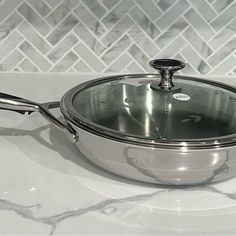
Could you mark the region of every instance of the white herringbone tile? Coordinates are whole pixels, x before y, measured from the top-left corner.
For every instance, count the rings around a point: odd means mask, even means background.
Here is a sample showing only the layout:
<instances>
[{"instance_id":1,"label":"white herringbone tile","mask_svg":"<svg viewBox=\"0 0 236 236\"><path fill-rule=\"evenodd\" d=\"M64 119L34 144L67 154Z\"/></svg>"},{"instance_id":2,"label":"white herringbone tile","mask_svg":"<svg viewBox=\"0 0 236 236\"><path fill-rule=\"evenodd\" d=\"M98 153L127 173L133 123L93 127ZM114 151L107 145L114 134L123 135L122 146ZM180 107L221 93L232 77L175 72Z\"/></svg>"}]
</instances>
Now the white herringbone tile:
<instances>
[{"instance_id":1,"label":"white herringbone tile","mask_svg":"<svg viewBox=\"0 0 236 236\"><path fill-rule=\"evenodd\" d=\"M86 72L90 73L99 72L109 73L113 72L120 73L140 73L152 71L147 62L154 58L175 58L183 60L187 63L186 68L181 73L211 75L236 75L236 0L140 0L10 0L8 1L0 1L0 71L51 72Z\"/></svg>"}]
</instances>

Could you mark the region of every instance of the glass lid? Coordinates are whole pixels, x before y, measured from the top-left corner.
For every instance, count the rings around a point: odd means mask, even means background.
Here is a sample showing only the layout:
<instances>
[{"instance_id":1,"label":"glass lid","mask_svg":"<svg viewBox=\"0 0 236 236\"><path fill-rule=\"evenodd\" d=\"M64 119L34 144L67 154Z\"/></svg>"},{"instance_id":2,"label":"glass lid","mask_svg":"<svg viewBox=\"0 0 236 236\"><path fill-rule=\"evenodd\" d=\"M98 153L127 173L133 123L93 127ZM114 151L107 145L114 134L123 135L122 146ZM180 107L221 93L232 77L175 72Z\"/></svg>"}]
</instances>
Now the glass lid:
<instances>
[{"instance_id":1,"label":"glass lid","mask_svg":"<svg viewBox=\"0 0 236 236\"><path fill-rule=\"evenodd\" d=\"M160 71L160 75L126 75L114 76L96 80L79 85L66 93L62 100L61 110L68 120L76 125L100 135L115 139L147 145L156 145L178 147L186 146L201 147L212 146L231 145L236 143L236 89L225 85L200 79L180 76L175 76L175 84L172 83L172 74L179 69L184 67L184 63L179 61L173 60L162 59L149 62L153 67Z\"/></svg>"}]
</instances>

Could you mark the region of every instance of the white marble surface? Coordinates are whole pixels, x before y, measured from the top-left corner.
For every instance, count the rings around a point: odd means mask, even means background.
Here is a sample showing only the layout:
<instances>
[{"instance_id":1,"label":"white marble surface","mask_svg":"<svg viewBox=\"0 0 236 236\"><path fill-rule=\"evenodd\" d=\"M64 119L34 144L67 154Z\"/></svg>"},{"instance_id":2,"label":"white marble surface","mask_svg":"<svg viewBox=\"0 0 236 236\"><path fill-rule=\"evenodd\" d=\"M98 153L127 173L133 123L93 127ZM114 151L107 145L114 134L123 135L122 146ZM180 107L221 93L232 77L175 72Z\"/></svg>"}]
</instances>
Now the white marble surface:
<instances>
[{"instance_id":1,"label":"white marble surface","mask_svg":"<svg viewBox=\"0 0 236 236\"><path fill-rule=\"evenodd\" d=\"M106 173L88 162L84 156L70 143L65 134L55 128L42 118L39 114L23 115L13 112L0 110L0 235L116 235L217 235L236 235L236 178L209 186L202 186L191 188L169 188L153 185L147 185L132 181ZM0 74L0 81L1 91L41 102L51 101L60 99L67 90L75 85L88 79L98 77L103 75L95 75L91 76L81 75L13 74ZM235 80L229 78L227 82L235 84ZM59 115L58 111L54 112Z\"/></svg>"}]
</instances>

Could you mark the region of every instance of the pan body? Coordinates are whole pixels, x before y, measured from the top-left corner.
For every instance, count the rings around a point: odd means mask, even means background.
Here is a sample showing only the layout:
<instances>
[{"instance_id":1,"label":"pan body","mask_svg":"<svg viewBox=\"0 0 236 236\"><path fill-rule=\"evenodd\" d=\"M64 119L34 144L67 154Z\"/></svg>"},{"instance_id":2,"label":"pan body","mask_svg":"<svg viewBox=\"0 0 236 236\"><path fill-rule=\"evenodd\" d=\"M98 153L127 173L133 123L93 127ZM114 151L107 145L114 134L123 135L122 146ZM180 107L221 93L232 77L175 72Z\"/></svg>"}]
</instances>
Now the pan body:
<instances>
[{"instance_id":1,"label":"pan body","mask_svg":"<svg viewBox=\"0 0 236 236\"><path fill-rule=\"evenodd\" d=\"M92 162L103 169L117 175L133 180L151 183L167 185L190 185L207 184L231 178L236 176L236 146L220 148L194 150L180 149L165 149L153 147L149 147L131 144L110 139L92 133L70 123L79 135L79 141L75 144L80 151Z\"/></svg>"},{"instance_id":2,"label":"pan body","mask_svg":"<svg viewBox=\"0 0 236 236\"><path fill-rule=\"evenodd\" d=\"M63 97L60 105L61 111L67 121L79 135L79 141L75 143L82 153L95 164L108 171L127 178L144 182L169 185L190 185L207 184L236 176L236 107L235 88L222 84L195 78L176 76L178 82L173 90L160 90L155 87L156 83L160 81L158 75L142 75L121 75L101 78L78 85L67 92Z\"/></svg>"}]
</instances>

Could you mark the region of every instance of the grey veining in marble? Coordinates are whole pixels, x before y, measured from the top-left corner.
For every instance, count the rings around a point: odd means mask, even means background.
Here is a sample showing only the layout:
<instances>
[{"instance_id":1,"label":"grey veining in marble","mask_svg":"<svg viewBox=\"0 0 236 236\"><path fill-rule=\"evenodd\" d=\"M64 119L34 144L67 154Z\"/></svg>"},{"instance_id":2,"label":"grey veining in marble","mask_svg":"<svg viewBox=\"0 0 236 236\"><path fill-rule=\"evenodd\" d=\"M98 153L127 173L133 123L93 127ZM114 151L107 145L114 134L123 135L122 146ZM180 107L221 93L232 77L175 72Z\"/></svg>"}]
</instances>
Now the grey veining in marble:
<instances>
[{"instance_id":1,"label":"grey veining in marble","mask_svg":"<svg viewBox=\"0 0 236 236\"><path fill-rule=\"evenodd\" d=\"M48 15L50 11L50 7L43 1L33 0L27 0L28 3L43 17L44 17Z\"/></svg>"},{"instance_id":2,"label":"grey veining in marble","mask_svg":"<svg viewBox=\"0 0 236 236\"><path fill-rule=\"evenodd\" d=\"M81 3L74 11L77 17L85 24L86 24L87 28L91 31L98 37L99 37L104 34L106 30L105 28L97 18L83 5Z\"/></svg>"},{"instance_id":3,"label":"grey veining in marble","mask_svg":"<svg viewBox=\"0 0 236 236\"><path fill-rule=\"evenodd\" d=\"M24 40L24 38L17 32L13 32L13 33L9 35L8 40L4 40L1 45L0 50L0 60L4 59L4 57L8 54Z\"/></svg>"},{"instance_id":4,"label":"grey veining in marble","mask_svg":"<svg viewBox=\"0 0 236 236\"><path fill-rule=\"evenodd\" d=\"M4 199L0 199L0 209L3 211L12 211L24 218L30 221L34 221L46 225L50 225L51 229L50 235L53 235L56 229L62 222L71 218L77 217L81 217L92 212L98 212L99 214L108 215L116 214L116 211L121 207L128 208L127 204L137 203L141 204L143 202L153 199L158 200L158 197L162 197L164 195L169 196L166 194L173 192L177 192L182 191L182 193L186 192L202 191L216 194L221 195L234 201L236 200L236 193L224 192L217 188L213 186L200 187L186 188L181 190L172 188L166 189L160 189L156 191L154 190L152 193L135 195L128 197L113 199L112 198L103 200L78 209L70 210L47 216L37 216L36 211L39 211L42 206L39 202L31 205L24 205L17 203Z\"/></svg>"},{"instance_id":5,"label":"grey veining in marble","mask_svg":"<svg viewBox=\"0 0 236 236\"><path fill-rule=\"evenodd\" d=\"M46 40L45 42L44 38L40 36L42 35L36 33L27 22L23 22L18 28L19 32L29 41L43 54L47 53L48 51L52 49L52 47Z\"/></svg>"},{"instance_id":6,"label":"grey veining in marble","mask_svg":"<svg viewBox=\"0 0 236 236\"><path fill-rule=\"evenodd\" d=\"M31 66L26 68L38 67L37 72L55 72L57 61L66 56L69 51L78 50L81 40L88 48L89 54L94 56L99 64L103 64L104 58L112 51L113 59L100 68L99 72L124 72L133 73L135 67L148 72L147 62L154 58L161 57L176 58L178 54L189 64L188 68L192 68L192 74L216 75L222 67L225 75L234 75L235 67L226 65L230 58L235 59L235 48L233 43L235 36L235 19L236 0L175 0L119 0L62 0L58 1L52 0L12 0L1 2L0 15L0 51L9 42L9 47L16 51L20 49L17 43L14 47L11 43L12 34L15 38L19 34L30 44L37 48L35 56L52 62L52 68L39 66L36 60L32 61L23 51L22 54ZM72 68L68 68L68 72L84 72L87 68L89 73L99 71L82 58L79 54L76 62ZM130 37L131 41L125 49L126 53L121 54L116 44L124 37ZM17 66L13 59L11 64L9 55L8 66L1 67L0 71L14 71ZM129 65L138 65L134 67L122 65L114 67L115 61L121 61L119 57L123 58L128 55L125 61L131 60ZM135 58L141 49L143 56L142 60ZM51 59L58 51L56 59ZM77 64L90 66L78 67ZM186 50L191 53L186 56ZM10 50L5 54L11 54ZM67 46L63 46L66 41ZM62 45L63 49L59 50Z\"/></svg>"},{"instance_id":7,"label":"grey veining in marble","mask_svg":"<svg viewBox=\"0 0 236 236\"><path fill-rule=\"evenodd\" d=\"M180 0L182 1L176 1L172 3L170 8L166 10L166 13L161 16L156 22L157 25L161 30L165 30L166 29L175 22L177 18L183 14L184 12L190 8L188 1L184 0Z\"/></svg>"},{"instance_id":8,"label":"grey veining in marble","mask_svg":"<svg viewBox=\"0 0 236 236\"><path fill-rule=\"evenodd\" d=\"M46 22L25 2L18 8L18 10L23 17L29 22L30 22L33 27L37 29L38 32L44 36L48 33L50 32L50 28Z\"/></svg>"},{"instance_id":9,"label":"grey veining in marble","mask_svg":"<svg viewBox=\"0 0 236 236\"><path fill-rule=\"evenodd\" d=\"M112 8L118 3L117 0L102 0L102 2L107 9L111 9Z\"/></svg>"},{"instance_id":10,"label":"grey veining in marble","mask_svg":"<svg viewBox=\"0 0 236 236\"><path fill-rule=\"evenodd\" d=\"M65 18L48 36L47 39L52 45L56 45L66 34L70 32L72 28L74 28L79 21L73 14L71 14Z\"/></svg>"},{"instance_id":11,"label":"grey veining in marble","mask_svg":"<svg viewBox=\"0 0 236 236\"><path fill-rule=\"evenodd\" d=\"M94 52L98 55L99 55L105 50L105 46L87 29L84 25L85 24L79 23L77 27L76 27L74 31L77 36Z\"/></svg>"},{"instance_id":12,"label":"grey veining in marble","mask_svg":"<svg viewBox=\"0 0 236 236\"><path fill-rule=\"evenodd\" d=\"M106 15L102 21L102 23L108 28L110 28L114 26L128 11L130 11L134 5L134 4L133 0L127 0L125 1L121 1L115 8L111 10L107 16Z\"/></svg>"},{"instance_id":13,"label":"grey veining in marble","mask_svg":"<svg viewBox=\"0 0 236 236\"><path fill-rule=\"evenodd\" d=\"M183 35L185 38L196 51L200 54L202 58L208 58L213 52L213 51L208 45L199 35L192 27L188 27L183 33Z\"/></svg>"},{"instance_id":14,"label":"grey veining in marble","mask_svg":"<svg viewBox=\"0 0 236 236\"><path fill-rule=\"evenodd\" d=\"M235 14L234 14L236 10L236 3L234 0L230 5L230 6L220 12L220 14L216 16L212 22L209 24L215 29L213 30L218 31L224 28L225 24L229 23L229 22L235 18Z\"/></svg>"},{"instance_id":15,"label":"grey veining in marble","mask_svg":"<svg viewBox=\"0 0 236 236\"><path fill-rule=\"evenodd\" d=\"M87 72L92 72L92 70L88 65L87 63L82 60L80 60L74 65L74 69L75 67L76 71Z\"/></svg>"},{"instance_id":16,"label":"grey veining in marble","mask_svg":"<svg viewBox=\"0 0 236 236\"><path fill-rule=\"evenodd\" d=\"M218 15L217 14L211 6L212 5L210 5L205 1L201 1L189 0L193 6L206 21L209 22L214 18ZM208 12L207 13L207 14L204 13Z\"/></svg>"},{"instance_id":17,"label":"grey veining in marble","mask_svg":"<svg viewBox=\"0 0 236 236\"><path fill-rule=\"evenodd\" d=\"M232 51L236 50L236 37L234 37L224 45L217 50L216 49L215 53L208 58L208 61L211 66L215 66L221 62L221 60L222 60L232 53Z\"/></svg>"},{"instance_id":18,"label":"grey veining in marble","mask_svg":"<svg viewBox=\"0 0 236 236\"><path fill-rule=\"evenodd\" d=\"M71 51L67 54L59 61L57 63L51 70L53 72L65 72L77 61L78 57L74 52Z\"/></svg>"},{"instance_id":19,"label":"grey veining in marble","mask_svg":"<svg viewBox=\"0 0 236 236\"><path fill-rule=\"evenodd\" d=\"M151 40L147 37L146 36L144 32L137 26L135 25L136 26L132 27L128 33L128 34L141 48L145 49L145 52L151 57L155 57L155 56L159 51L158 46Z\"/></svg>"},{"instance_id":20,"label":"grey veining in marble","mask_svg":"<svg viewBox=\"0 0 236 236\"><path fill-rule=\"evenodd\" d=\"M98 19L102 18L106 13L106 10L105 9L99 1L89 0L82 0L84 4L88 7Z\"/></svg>"},{"instance_id":21,"label":"grey veining in marble","mask_svg":"<svg viewBox=\"0 0 236 236\"><path fill-rule=\"evenodd\" d=\"M24 57L22 53L18 50L15 50L5 58L0 65L1 70L4 71L8 71L13 69Z\"/></svg>"},{"instance_id":22,"label":"grey veining in marble","mask_svg":"<svg viewBox=\"0 0 236 236\"><path fill-rule=\"evenodd\" d=\"M153 39L157 36L160 32L153 22L137 7L130 12L130 14L131 16L138 25Z\"/></svg>"},{"instance_id":23,"label":"grey veining in marble","mask_svg":"<svg viewBox=\"0 0 236 236\"><path fill-rule=\"evenodd\" d=\"M78 1L76 0L63 0L63 2L52 12L46 18L48 23L53 27L54 27L68 15L68 11L69 12L73 9L78 5Z\"/></svg>"},{"instance_id":24,"label":"grey veining in marble","mask_svg":"<svg viewBox=\"0 0 236 236\"><path fill-rule=\"evenodd\" d=\"M84 43L80 42L74 49L81 58L88 64L97 72L101 72L105 67L104 63L103 63L99 60L97 58L94 53L92 53L89 49Z\"/></svg>"},{"instance_id":25,"label":"grey veining in marble","mask_svg":"<svg viewBox=\"0 0 236 236\"><path fill-rule=\"evenodd\" d=\"M47 59L45 59L40 53L40 57L38 54L36 49L31 46L27 41L25 41L20 45L19 49L29 58L40 68L43 70L47 70L49 69L51 65Z\"/></svg>"},{"instance_id":26,"label":"grey veining in marble","mask_svg":"<svg viewBox=\"0 0 236 236\"><path fill-rule=\"evenodd\" d=\"M24 72L37 72L40 70L26 58L19 64L19 68Z\"/></svg>"},{"instance_id":27,"label":"grey veining in marble","mask_svg":"<svg viewBox=\"0 0 236 236\"><path fill-rule=\"evenodd\" d=\"M178 34L179 34L184 31L184 30L188 25L188 24L185 19L181 17L172 25L166 30L156 39L156 44L160 47L158 48L163 48L169 44L172 40L178 36Z\"/></svg>"},{"instance_id":28,"label":"grey veining in marble","mask_svg":"<svg viewBox=\"0 0 236 236\"><path fill-rule=\"evenodd\" d=\"M173 2L172 0L159 1L157 0L157 3L159 7L162 11L165 11L172 6Z\"/></svg>"},{"instance_id":29,"label":"grey veining in marble","mask_svg":"<svg viewBox=\"0 0 236 236\"><path fill-rule=\"evenodd\" d=\"M145 13L149 16L151 20L155 21L156 20L160 17L161 17L161 11L152 0L145 0L147 1L140 0L136 0L136 2Z\"/></svg>"},{"instance_id":30,"label":"grey veining in marble","mask_svg":"<svg viewBox=\"0 0 236 236\"><path fill-rule=\"evenodd\" d=\"M229 38L234 37L236 30L236 19L232 20L227 26L220 31L209 41L209 45L215 50L222 45L224 45L226 41L227 42Z\"/></svg>"},{"instance_id":31,"label":"grey veining in marble","mask_svg":"<svg viewBox=\"0 0 236 236\"><path fill-rule=\"evenodd\" d=\"M47 58L54 63L56 62L66 54L78 41L78 38L72 33L71 33L61 40L60 43L49 52Z\"/></svg>"},{"instance_id":32,"label":"grey veining in marble","mask_svg":"<svg viewBox=\"0 0 236 236\"><path fill-rule=\"evenodd\" d=\"M193 65L191 66L198 69L197 70L202 74L207 74L210 70L210 68L207 63L203 60L202 59L199 55L195 55L193 58L192 54L194 53L194 49L192 47L188 46L186 46L182 51L181 55L183 55L186 60L189 60L189 64Z\"/></svg>"},{"instance_id":33,"label":"grey veining in marble","mask_svg":"<svg viewBox=\"0 0 236 236\"><path fill-rule=\"evenodd\" d=\"M152 71L152 70L149 66L148 62L149 62L148 58L145 53L143 53L141 49L138 46L134 45L131 47L130 47L129 51L130 55L131 55L135 58L138 63L143 65L143 67L145 70L146 71ZM142 61L146 62L142 64L141 61Z\"/></svg>"},{"instance_id":34,"label":"grey veining in marble","mask_svg":"<svg viewBox=\"0 0 236 236\"><path fill-rule=\"evenodd\" d=\"M51 230L50 235L54 235L53 234L58 224L67 219L73 217L78 217L93 211L100 211L101 214L112 214L116 211L113 207L112 212L109 208L109 207L118 203L129 203L143 201L148 199L152 197L157 194L160 194L163 191L159 191L158 193L155 192L150 194L145 194L129 197L117 199L109 199L96 203L85 208L77 209L60 213L55 215L43 217L35 217L31 209L32 208L39 208L42 206L41 205L37 203L33 205L27 206L21 205L4 199L0 199L0 209L3 210L13 211L17 214L29 220L39 222L43 224L49 225L51 226Z\"/></svg>"},{"instance_id":35,"label":"grey veining in marble","mask_svg":"<svg viewBox=\"0 0 236 236\"><path fill-rule=\"evenodd\" d=\"M199 33L204 39L204 40L208 40L214 35L214 31L213 30L201 16L198 12L194 11L194 9L190 9L185 15L185 18L190 22L191 26L193 26Z\"/></svg>"},{"instance_id":36,"label":"grey veining in marble","mask_svg":"<svg viewBox=\"0 0 236 236\"><path fill-rule=\"evenodd\" d=\"M0 28L0 40L4 39L5 38L22 22L22 19L17 12L14 12L14 13L10 15L7 19L3 20L5 21L1 23Z\"/></svg>"},{"instance_id":37,"label":"grey veining in marble","mask_svg":"<svg viewBox=\"0 0 236 236\"><path fill-rule=\"evenodd\" d=\"M109 65L111 62L115 61L117 57L125 51L132 43L131 38L126 35L125 35L108 51L103 55L101 59L107 64Z\"/></svg>"},{"instance_id":38,"label":"grey veining in marble","mask_svg":"<svg viewBox=\"0 0 236 236\"><path fill-rule=\"evenodd\" d=\"M129 64L132 58L131 57L128 53L122 53L122 55L116 60L112 63L110 65L106 71L106 72L110 73L108 72L115 72L120 73L120 71L124 68L126 68ZM136 73L140 72L137 69Z\"/></svg>"},{"instance_id":39,"label":"grey veining in marble","mask_svg":"<svg viewBox=\"0 0 236 236\"><path fill-rule=\"evenodd\" d=\"M215 0L213 4L212 4L214 8L217 12L221 12L222 11L230 5L234 0Z\"/></svg>"}]
</instances>

